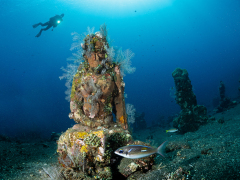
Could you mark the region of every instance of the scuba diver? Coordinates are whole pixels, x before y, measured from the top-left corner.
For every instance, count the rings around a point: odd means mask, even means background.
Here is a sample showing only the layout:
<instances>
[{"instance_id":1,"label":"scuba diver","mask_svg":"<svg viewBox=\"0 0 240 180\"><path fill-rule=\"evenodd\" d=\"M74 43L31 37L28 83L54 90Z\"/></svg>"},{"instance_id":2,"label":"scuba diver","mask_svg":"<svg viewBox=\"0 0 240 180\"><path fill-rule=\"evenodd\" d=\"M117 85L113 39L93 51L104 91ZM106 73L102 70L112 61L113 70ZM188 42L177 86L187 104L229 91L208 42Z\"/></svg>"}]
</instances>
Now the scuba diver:
<instances>
[{"instance_id":1,"label":"scuba diver","mask_svg":"<svg viewBox=\"0 0 240 180\"><path fill-rule=\"evenodd\" d=\"M55 16L50 18L48 22L44 23L44 24L40 22L41 23L35 24L34 23L33 28L35 28L39 26L39 25L44 26L48 26L40 30L40 32L34 37L40 37L40 36L43 30L44 31L45 31L51 28L52 26L53 28L57 27L58 24L62 21L63 21L64 14L60 14L62 15L55 15ZM53 32L53 29L52 30Z\"/></svg>"}]
</instances>

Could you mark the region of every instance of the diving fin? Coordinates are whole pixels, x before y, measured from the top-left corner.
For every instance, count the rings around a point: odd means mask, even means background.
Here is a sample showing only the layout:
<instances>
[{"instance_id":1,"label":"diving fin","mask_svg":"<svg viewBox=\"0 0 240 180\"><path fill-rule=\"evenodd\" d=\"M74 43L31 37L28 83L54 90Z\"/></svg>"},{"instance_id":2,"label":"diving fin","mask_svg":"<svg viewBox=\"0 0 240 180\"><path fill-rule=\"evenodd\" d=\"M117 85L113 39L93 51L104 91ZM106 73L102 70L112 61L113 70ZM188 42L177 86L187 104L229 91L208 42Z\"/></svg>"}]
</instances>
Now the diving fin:
<instances>
[{"instance_id":1,"label":"diving fin","mask_svg":"<svg viewBox=\"0 0 240 180\"><path fill-rule=\"evenodd\" d=\"M34 29L35 28L39 26L39 25L39 23L37 24L32 25Z\"/></svg>"}]
</instances>

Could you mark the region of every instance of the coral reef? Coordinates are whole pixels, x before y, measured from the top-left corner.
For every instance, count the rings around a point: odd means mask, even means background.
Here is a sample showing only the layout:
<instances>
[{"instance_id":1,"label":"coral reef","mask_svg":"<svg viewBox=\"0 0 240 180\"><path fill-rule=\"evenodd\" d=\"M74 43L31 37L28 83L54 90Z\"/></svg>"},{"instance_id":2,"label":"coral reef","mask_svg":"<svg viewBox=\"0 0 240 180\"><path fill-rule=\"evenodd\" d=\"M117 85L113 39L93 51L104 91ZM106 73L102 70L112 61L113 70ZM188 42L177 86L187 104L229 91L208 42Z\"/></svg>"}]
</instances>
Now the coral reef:
<instances>
[{"instance_id":1,"label":"coral reef","mask_svg":"<svg viewBox=\"0 0 240 180\"><path fill-rule=\"evenodd\" d=\"M225 83L224 85L223 81L220 81L219 89L220 97L220 103L217 108L216 111L217 112L222 112L228 110L228 109L233 107L238 103L235 101L231 101L229 97L226 97L225 92Z\"/></svg>"},{"instance_id":2,"label":"coral reef","mask_svg":"<svg viewBox=\"0 0 240 180\"><path fill-rule=\"evenodd\" d=\"M111 167L115 162L117 157L114 154L114 150L121 146L125 145L131 142L132 138L128 130L123 130L121 126L117 126L107 129L104 128L96 130L92 130L88 127L77 124L63 133L60 137L58 141L58 146L59 162L64 168L64 175L68 180L73 175L79 178L93 177L96 179L101 179L103 178L108 179L112 179L112 171ZM71 173L68 172L71 170Z\"/></svg>"},{"instance_id":3,"label":"coral reef","mask_svg":"<svg viewBox=\"0 0 240 180\"><path fill-rule=\"evenodd\" d=\"M197 130L199 126L207 121L207 110L205 106L201 105L197 105L197 102L196 97L192 90L192 87L190 79L189 79L187 70L185 69L176 68L173 72L172 75L173 76L176 90L175 95L175 99L177 103L180 107L181 111L178 117L175 118L173 122L173 127L178 128L179 132L184 133L189 131L193 131Z\"/></svg>"}]
</instances>

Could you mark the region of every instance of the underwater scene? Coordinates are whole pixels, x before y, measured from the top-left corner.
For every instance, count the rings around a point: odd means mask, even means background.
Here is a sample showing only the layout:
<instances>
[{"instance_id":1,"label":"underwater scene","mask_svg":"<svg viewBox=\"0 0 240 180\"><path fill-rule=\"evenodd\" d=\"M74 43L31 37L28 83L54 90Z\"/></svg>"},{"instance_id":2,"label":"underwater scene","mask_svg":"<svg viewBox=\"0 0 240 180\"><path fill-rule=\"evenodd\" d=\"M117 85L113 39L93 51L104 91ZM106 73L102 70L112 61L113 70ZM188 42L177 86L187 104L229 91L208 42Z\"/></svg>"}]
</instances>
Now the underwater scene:
<instances>
[{"instance_id":1,"label":"underwater scene","mask_svg":"<svg viewBox=\"0 0 240 180\"><path fill-rule=\"evenodd\" d=\"M0 72L1 76L0 91L0 180L207 180L240 180L240 1L210 0L91 0L8 0L0 2L1 27L0 31L1 61Z\"/></svg>"}]
</instances>

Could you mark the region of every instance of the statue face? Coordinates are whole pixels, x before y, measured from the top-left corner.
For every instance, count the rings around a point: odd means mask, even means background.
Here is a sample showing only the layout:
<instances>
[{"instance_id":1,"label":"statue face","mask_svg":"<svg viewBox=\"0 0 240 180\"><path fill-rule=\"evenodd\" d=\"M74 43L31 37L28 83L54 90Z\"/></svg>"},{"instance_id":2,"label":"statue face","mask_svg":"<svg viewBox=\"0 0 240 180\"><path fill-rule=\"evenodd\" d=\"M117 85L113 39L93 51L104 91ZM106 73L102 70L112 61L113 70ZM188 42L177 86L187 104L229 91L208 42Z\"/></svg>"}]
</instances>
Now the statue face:
<instances>
[{"instance_id":1,"label":"statue face","mask_svg":"<svg viewBox=\"0 0 240 180\"><path fill-rule=\"evenodd\" d=\"M100 63L101 62L97 59L96 58L97 54L96 56L95 53L92 53L90 58L88 58L88 62L90 67L93 68L94 66L94 68L98 66Z\"/></svg>"}]
</instances>

